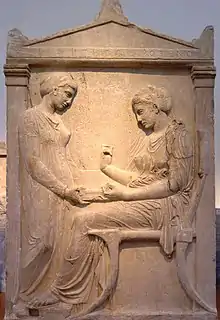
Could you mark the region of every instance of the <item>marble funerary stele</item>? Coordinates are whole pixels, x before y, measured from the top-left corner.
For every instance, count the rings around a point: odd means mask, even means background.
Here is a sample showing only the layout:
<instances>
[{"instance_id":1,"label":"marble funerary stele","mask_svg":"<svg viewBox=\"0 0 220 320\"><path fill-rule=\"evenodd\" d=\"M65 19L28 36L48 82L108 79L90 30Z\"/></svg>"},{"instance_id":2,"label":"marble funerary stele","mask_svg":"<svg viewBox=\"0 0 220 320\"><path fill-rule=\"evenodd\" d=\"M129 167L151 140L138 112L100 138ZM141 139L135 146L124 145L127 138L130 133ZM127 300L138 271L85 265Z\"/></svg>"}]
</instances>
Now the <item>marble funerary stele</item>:
<instances>
[{"instance_id":1,"label":"marble funerary stele","mask_svg":"<svg viewBox=\"0 0 220 320\"><path fill-rule=\"evenodd\" d=\"M7 277L6 281L7 319L129 319L216 319L215 298L215 248L214 149L213 98L215 71L213 55L213 27L207 27L199 39L188 42L141 28L129 22L124 15L119 0L103 0L100 12L92 23L44 38L31 40L16 29L10 30L8 38L7 60L4 68L7 90L7 213L8 217L6 259Z\"/></svg>"}]
</instances>

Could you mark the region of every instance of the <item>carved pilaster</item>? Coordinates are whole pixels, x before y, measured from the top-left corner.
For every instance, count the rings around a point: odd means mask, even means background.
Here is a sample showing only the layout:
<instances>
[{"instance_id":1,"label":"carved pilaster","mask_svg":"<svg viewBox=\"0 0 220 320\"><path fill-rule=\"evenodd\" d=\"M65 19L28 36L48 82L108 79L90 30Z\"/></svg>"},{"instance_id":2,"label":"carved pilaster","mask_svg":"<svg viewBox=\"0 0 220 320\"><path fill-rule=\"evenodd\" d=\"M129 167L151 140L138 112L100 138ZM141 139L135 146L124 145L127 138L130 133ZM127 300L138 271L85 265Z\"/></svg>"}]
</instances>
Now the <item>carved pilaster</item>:
<instances>
[{"instance_id":1,"label":"carved pilaster","mask_svg":"<svg viewBox=\"0 0 220 320\"><path fill-rule=\"evenodd\" d=\"M5 81L7 88L7 210L8 222L6 230L6 245L7 249L6 262L6 269L7 273L6 284L6 292L7 312L11 312L13 305L16 301L19 289L19 277L20 255L20 246L21 248L20 239L20 201L19 160L18 129L18 123L20 115L28 108L28 87L30 75L30 70L28 65L19 64L17 65L6 64L4 67ZM14 237L11 235L17 235Z\"/></svg>"},{"instance_id":2,"label":"carved pilaster","mask_svg":"<svg viewBox=\"0 0 220 320\"><path fill-rule=\"evenodd\" d=\"M215 241L215 183L214 138L214 91L216 71L215 66L203 66L193 66L191 75L194 87L195 97L195 124L197 130L205 131L209 138L208 148L203 156L205 158L201 160L208 164L209 171L204 188L203 195L198 208L196 217L196 232L197 236L196 249L196 273L197 291L200 292L204 299L212 305L215 300L215 292L214 288L215 278L215 264L213 264L216 254L214 245ZM204 251L207 254L204 261ZM206 235L204 238L204 230L206 230ZM207 282L213 285L207 286Z\"/></svg>"}]
</instances>

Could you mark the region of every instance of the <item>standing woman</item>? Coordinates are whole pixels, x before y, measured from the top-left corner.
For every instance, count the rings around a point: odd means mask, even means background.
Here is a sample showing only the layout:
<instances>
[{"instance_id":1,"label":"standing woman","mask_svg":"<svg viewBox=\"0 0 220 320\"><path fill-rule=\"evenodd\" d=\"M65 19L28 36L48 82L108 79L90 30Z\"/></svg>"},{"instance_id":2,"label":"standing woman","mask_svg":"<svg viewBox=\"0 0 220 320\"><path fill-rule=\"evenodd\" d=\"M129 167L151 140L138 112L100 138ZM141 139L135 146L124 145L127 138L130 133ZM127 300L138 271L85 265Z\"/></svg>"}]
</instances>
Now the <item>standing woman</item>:
<instances>
[{"instance_id":1,"label":"standing woman","mask_svg":"<svg viewBox=\"0 0 220 320\"><path fill-rule=\"evenodd\" d=\"M70 74L58 75L52 73L40 83L40 93L43 101L38 105L25 111L20 120L19 125L19 137L21 176L20 184L21 192L21 211L22 239L21 262L20 298L28 303L35 295L43 292L49 288L54 280L63 260L63 256L69 240L70 232L69 226L72 225L73 213L70 214L70 206L73 212L74 208L67 200L71 200L74 205L81 203L80 197L74 186L74 172L72 175L66 154L66 148L70 140L71 135L61 119L61 115L70 108L77 93L77 87Z\"/></svg>"}]
</instances>

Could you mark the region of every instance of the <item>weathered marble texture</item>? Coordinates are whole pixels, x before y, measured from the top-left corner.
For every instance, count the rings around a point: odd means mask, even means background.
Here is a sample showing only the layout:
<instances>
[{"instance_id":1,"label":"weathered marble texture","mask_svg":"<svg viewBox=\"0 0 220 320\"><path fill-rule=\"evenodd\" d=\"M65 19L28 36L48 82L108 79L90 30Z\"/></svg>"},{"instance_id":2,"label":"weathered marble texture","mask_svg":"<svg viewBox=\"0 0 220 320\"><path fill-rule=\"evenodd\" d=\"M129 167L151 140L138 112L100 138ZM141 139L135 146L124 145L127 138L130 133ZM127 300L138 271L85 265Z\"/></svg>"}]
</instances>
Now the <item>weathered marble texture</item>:
<instances>
[{"instance_id":1,"label":"weathered marble texture","mask_svg":"<svg viewBox=\"0 0 220 320\"><path fill-rule=\"evenodd\" d=\"M100 12L91 24L74 29L63 31L48 37L30 40L15 29L10 31L5 71L7 90L7 142L8 148L7 175L8 217L6 262L7 268L6 293L8 318L39 319L58 318L102 319L215 319L215 223L213 97L215 72L213 52L213 27L207 27L199 39L188 42L141 28L129 22L124 15L119 0L104 0ZM133 100L139 91L149 89L149 84L152 89L144 97L140 95ZM88 206L84 201L95 202ZM137 166L132 165L132 160L136 160ZM143 142L133 144L136 139ZM164 225L168 231L163 233Z\"/></svg>"}]
</instances>

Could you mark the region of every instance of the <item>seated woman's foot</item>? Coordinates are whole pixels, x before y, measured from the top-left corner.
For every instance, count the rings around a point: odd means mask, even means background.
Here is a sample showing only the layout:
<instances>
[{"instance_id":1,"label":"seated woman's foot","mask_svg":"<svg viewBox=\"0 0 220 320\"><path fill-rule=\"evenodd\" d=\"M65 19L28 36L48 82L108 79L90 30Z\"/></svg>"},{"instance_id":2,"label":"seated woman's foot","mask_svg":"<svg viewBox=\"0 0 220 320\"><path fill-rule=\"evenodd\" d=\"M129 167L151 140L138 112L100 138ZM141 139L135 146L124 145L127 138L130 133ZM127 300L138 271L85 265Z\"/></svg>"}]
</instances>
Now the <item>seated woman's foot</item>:
<instances>
[{"instance_id":1,"label":"seated woman's foot","mask_svg":"<svg viewBox=\"0 0 220 320\"><path fill-rule=\"evenodd\" d=\"M28 308L31 309L37 309L43 307L50 306L58 303L61 301L54 295L53 295L51 291L47 291L47 292L32 299L28 304Z\"/></svg>"}]
</instances>

